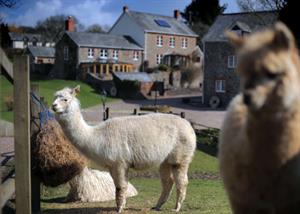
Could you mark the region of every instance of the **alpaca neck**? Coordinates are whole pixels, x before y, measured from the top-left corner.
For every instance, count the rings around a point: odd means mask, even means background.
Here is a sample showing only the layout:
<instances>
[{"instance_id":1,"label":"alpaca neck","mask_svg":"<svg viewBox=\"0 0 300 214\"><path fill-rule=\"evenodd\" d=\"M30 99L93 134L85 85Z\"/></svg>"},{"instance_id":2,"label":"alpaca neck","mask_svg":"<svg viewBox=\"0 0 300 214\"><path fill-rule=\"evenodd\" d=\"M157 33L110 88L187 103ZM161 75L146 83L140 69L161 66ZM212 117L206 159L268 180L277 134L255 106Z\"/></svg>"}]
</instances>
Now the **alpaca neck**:
<instances>
[{"instance_id":1,"label":"alpaca neck","mask_svg":"<svg viewBox=\"0 0 300 214\"><path fill-rule=\"evenodd\" d=\"M73 108L67 113L65 113L61 115L59 115L58 120L62 127L64 131L64 132L73 145L74 145L80 150L85 150L83 151L89 150L89 146L87 142L88 139L92 129L92 127L87 124L84 119L81 113L79 106L75 108Z\"/></svg>"},{"instance_id":2,"label":"alpaca neck","mask_svg":"<svg viewBox=\"0 0 300 214\"><path fill-rule=\"evenodd\" d=\"M273 164L275 159L281 163L284 162L285 158L295 153L299 152L300 146L300 136L298 133L300 132L300 128L299 119L300 121L299 102L294 103L292 107L280 113L271 112L266 112L259 114L249 114L246 130L249 141L253 150L254 158L259 159L260 155L263 160L269 160Z\"/></svg>"}]
</instances>

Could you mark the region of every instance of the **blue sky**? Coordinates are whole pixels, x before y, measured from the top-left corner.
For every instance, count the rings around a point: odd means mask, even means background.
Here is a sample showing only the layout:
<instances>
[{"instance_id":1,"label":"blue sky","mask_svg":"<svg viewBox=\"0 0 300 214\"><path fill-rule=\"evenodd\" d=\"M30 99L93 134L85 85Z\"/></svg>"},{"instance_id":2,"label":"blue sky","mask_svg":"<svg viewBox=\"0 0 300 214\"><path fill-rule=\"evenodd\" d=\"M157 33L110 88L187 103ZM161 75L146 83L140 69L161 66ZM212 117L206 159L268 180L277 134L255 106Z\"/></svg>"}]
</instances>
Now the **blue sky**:
<instances>
[{"instance_id":1,"label":"blue sky","mask_svg":"<svg viewBox=\"0 0 300 214\"><path fill-rule=\"evenodd\" d=\"M19 3L15 9L3 9L2 7L0 12L7 22L11 24L21 25L34 26L38 20L42 20L52 15L63 14L69 15L72 14L76 16L83 25L88 26L97 23L103 26L111 26L116 20L122 12L122 6L127 5L131 11L133 10L168 15L172 16L174 8L175 9L183 10L192 0L19 0ZM226 12L238 12L239 10L235 0L220 0L220 3L228 5Z\"/></svg>"}]
</instances>

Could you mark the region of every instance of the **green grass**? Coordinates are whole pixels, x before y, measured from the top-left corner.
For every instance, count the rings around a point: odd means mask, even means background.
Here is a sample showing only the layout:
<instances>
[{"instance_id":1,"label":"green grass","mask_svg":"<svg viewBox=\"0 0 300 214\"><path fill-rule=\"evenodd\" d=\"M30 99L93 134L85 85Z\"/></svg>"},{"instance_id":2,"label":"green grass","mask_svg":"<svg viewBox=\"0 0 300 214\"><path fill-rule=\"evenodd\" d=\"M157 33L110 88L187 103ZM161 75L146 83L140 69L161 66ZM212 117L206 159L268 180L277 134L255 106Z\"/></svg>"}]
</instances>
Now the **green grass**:
<instances>
[{"instance_id":1,"label":"green grass","mask_svg":"<svg viewBox=\"0 0 300 214\"><path fill-rule=\"evenodd\" d=\"M183 205L181 213L204 214L220 214L231 213L226 195L222 184L219 179L199 179L190 179L186 200ZM43 213L81 213L85 214L92 213L98 213L101 209L103 213L111 213L115 207L115 202L111 201L99 203L64 203L60 202L65 198L69 189L68 185L62 185L57 188L42 187L42 207L44 211ZM129 180L135 186L139 193L137 197L128 198L127 203L127 209L124 213L158 213L149 209L154 206L159 196L161 191L159 178L136 177ZM189 171L190 177L196 174L203 173L209 173L218 174L218 163L216 157L207 154L197 149ZM175 204L176 191L174 191L166 204L162 208L162 214L169 213L174 213L170 211L174 208ZM157 169L150 169L150 174L157 174ZM92 163L92 168L99 168Z\"/></svg>"},{"instance_id":2,"label":"green grass","mask_svg":"<svg viewBox=\"0 0 300 214\"><path fill-rule=\"evenodd\" d=\"M13 113L12 111L8 111L4 102L4 98L9 96L12 97L13 97L13 85L2 75L0 75L0 111L0 119L3 119L7 121L13 121Z\"/></svg>"},{"instance_id":3,"label":"green grass","mask_svg":"<svg viewBox=\"0 0 300 214\"><path fill-rule=\"evenodd\" d=\"M216 213L220 214L231 213L227 199L222 185L219 180L202 180L192 179L189 183L186 199L183 205L180 213L193 214L216 214ZM44 194L42 197L42 203L43 213L81 213L83 214L96 213L95 210L104 211L100 213L110 213L115 207L115 202L111 201L98 203L73 203L49 202L49 200L61 200L68 188L65 184L57 188L48 188L46 193L44 189ZM140 178L138 179L131 179L130 182L135 186L138 191L138 196L127 199L127 209L125 209L125 213L158 213L149 209L154 206L160 194L160 183L158 179L152 179ZM162 208L162 212L159 213L175 213L171 211L175 207L176 193L174 189L170 198ZM108 212L104 212L105 209Z\"/></svg>"},{"instance_id":4,"label":"green grass","mask_svg":"<svg viewBox=\"0 0 300 214\"><path fill-rule=\"evenodd\" d=\"M54 80L53 80L35 80L30 82L38 85L39 96L44 97L47 104L51 104L53 100L53 96L56 91L61 89L65 87L74 87L80 83L81 89L79 96L79 99L83 108L90 107L101 103L101 96L95 92L93 88L86 84L79 81ZM10 84L4 76L0 75L0 118L9 121L13 121L13 111L7 111L4 104L3 99L6 96L13 96L13 85ZM106 102L110 102L116 99L112 98L107 98Z\"/></svg>"}]
</instances>

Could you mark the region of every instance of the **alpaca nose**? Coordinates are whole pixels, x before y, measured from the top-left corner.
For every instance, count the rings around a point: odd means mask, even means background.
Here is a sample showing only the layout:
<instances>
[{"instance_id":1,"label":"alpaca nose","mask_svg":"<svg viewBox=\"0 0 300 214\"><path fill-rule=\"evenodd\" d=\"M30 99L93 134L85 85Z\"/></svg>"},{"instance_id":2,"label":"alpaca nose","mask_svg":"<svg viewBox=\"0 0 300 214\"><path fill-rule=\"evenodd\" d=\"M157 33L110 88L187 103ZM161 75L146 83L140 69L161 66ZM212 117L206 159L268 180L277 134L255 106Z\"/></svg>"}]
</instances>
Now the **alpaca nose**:
<instances>
[{"instance_id":1,"label":"alpaca nose","mask_svg":"<svg viewBox=\"0 0 300 214\"><path fill-rule=\"evenodd\" d=\"M55 110L57 106L57 104L55 103L52 104L52 109Z\"/></svg>"}]
</instances>

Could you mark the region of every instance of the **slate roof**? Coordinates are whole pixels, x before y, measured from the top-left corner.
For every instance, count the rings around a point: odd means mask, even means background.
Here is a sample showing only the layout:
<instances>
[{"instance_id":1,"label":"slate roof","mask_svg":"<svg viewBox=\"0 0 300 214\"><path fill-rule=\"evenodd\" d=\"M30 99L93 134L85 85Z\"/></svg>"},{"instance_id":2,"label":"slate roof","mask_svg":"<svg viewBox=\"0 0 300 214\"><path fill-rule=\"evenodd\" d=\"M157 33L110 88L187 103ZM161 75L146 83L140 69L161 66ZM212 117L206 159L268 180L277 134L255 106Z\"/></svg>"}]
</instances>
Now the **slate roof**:
<instances>
[{"instance_id":1,"label":"slate roof","mask_svg":"<svg viewBox=\"0 0 300 214\"><path fill-rule=\"evenodd\" d=\"M22 33L9 32L10 39L14 41L24 41L25 37L26 38L30 41L33 41L34 38L38 39L37 40L37 41L41 41L42 37L40 34L36 34Z\"/></svg>"},{"instance_id":2,"label":"slate roof","mask_svg":"<svg viewBox=\"0 0 300 214\"><path fill-rule=\"evenodd\" d=\"M241 28L241 29L246 31L249 32L257 31L265 27L274 23L277 19L277 13L274 11L262 11L260 12L255 12L237 13L223 14L218 16L216 20L210 28L207 34L203 37L202 42L203 42L226 41L228 41L227 40L224 35L224 30L229 30L236 25Z\"/></svg>"},{"instance_id":3,"label":"slate roof","mask_svg":"<svg viewBox=\"0 0 300 214\"><path fill-rule=\"evenodd\" d=\"M53 57L54 59L55 55L55 48L47 47L31 46L29 46L28 49L31 54L35 57Z\"/></svg>"},{"instance_id":4,"label":"slate roof","mask_svg":"<svg viewBox=\"0 0 300 214\"><path fill-rule=\"evenodd\" d=\"M131 81L148 82L153 82L153 80L150 75L145 72L133 72L129 73L119 72L113 72L113 73L118 79L122 81L125 80Z\"/></svg>"},{"instance_id":5,"label":"slate roof","mask_svg":"<svg viewBox=\"0 0 300 214\"><path fill-rule=\"evenodd\" d=\"M146 32L163 33L176 35L180 35L197 37L198 35L189 28L184 22L173 17L160 15L141 12L131 11L127 11L129 12L126 12L130 17L134 19L137 24ZM161 20L166 22L171 26L169 27L164 27L159 25L155 20Z\"/></svg>"},{"instance_id":6,"label":"slate roof","mask_svg":"<svg viewBox=\"0 0 300 214\"><path fill-rule=\"evenodd\" d=\"M99 33L95 33L75 32L66 32L67 35L80 47L89 47L110 48L128 49L137 50L143 50L143 48L138 45L130 36L115 35Z\"/></svg>"}]
</instances>

